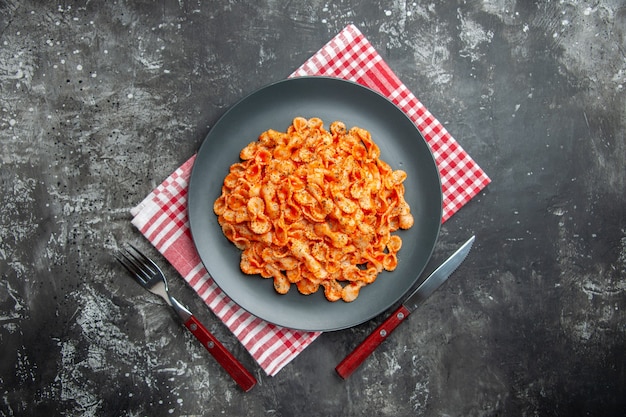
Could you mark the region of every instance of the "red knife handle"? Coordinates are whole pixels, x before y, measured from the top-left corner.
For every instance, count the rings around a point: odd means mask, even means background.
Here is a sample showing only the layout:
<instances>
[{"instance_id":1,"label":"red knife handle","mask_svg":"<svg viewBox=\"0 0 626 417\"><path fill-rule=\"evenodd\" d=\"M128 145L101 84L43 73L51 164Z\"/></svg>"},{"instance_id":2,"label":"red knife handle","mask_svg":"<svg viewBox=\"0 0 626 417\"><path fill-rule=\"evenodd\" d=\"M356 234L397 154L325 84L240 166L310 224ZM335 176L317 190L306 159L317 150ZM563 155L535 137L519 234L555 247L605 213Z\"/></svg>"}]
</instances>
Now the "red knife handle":
<instances>
[{"instance_id":1,"label":"red knife handle","mask_svg":"<svg viewBox=\"0 0 626 417\"><path fill-rule=\"evenodd\" d=\"M217 339L217 338L206 329L195 316L191 315L184 324L190 331L203 345L217 361L230 375L241 388L246 392L250 391L257 383L256 379Z\"/></svg>"},{"instance_id":2,"label":"red knife handle","mask_svg":"<svg viewBox=\"0 0 626 417\"><path fill-rule=\"evenodd\" d=\"M335 370L343 379L347 379L364 361L395 329L398 325L406 319L410 312L404 305L401 305L382 323L359 345L339 363Z\"/></svg>"}]
</instances>

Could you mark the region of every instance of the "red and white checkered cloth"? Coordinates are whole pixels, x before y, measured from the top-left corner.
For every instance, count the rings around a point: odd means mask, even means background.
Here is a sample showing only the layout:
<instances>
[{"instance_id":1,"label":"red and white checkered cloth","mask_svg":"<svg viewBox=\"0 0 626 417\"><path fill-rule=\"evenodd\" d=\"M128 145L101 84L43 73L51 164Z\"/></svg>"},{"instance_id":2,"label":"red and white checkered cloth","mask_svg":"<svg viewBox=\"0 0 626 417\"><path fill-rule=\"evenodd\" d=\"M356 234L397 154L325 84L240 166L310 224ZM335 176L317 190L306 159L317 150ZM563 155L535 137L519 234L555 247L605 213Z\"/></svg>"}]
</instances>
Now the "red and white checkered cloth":
<instances>
[{"instance_id":1,"label":"red and white checkered cloth","mask_svg":"<svg viewBox=\"0 0 626 417\"><path fill-rule=\"evenodd\" d=\"M267 374L273 376L316 339L322 333L298 331L273 325L253 316L232 302L217 286L204 268L192 240L187 219L186 202L188 181L195 157L194 155L178 169L131 211L133 218L132 222L178 271L190 285L241 342ZM292 77L310 75L322 75L348 79L369 87L388 97L414 121L430 146L440 171L444 203L442 221L446 220L486 186L491 180L413 94L400 81L369 42L355 26L349 25L291 75Z\"/></svg>"}]
</instances>

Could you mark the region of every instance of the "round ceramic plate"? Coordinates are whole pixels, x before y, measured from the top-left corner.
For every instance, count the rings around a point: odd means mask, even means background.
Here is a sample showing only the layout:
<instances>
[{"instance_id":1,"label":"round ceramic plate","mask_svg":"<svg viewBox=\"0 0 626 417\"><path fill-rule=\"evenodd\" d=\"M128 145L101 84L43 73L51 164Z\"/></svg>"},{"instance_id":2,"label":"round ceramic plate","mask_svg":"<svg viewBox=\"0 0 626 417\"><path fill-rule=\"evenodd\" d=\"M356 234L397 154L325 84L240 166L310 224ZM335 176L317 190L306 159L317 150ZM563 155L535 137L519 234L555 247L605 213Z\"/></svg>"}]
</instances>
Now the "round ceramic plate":
<instances>
[{"instance_id":1,"label":"round ceramic plate","mask_svg":"<svg viewBox=\"0 0 626 417\"><path fill-rule=\"evenodd\" d=\"M188 193L188 214L194 243L204 265L219 287L237 304L257 317L281 326L308 331L326 331L343 329L360 324L378 315L396 303L414 285L430 258L440 230L442 207L442 198L439 174L429 147L412 121L390 101L378 93L352 82L327 77L302 77L289 79L266 86L244 98L227 111L209 132L198 153L192 171ZM296 116L322 118L326 128L335 120L343 121L347 128L358 126L370 131L381 152L380 158L394 168L407 171L405 198L409 204L416 223L411 229L395 232L403 239L403 245L398 254L398 266L394 272L381 272L375 282L361 289L358 299L350 303L326 301L322 290L309 296L300 294L294 285L286 295L277 294L273 287L273 280L242 273L239 266L241 251L224 237L213 210L213 203L221 193L222 184L231 164L238 162L240 150L268 129L285 131Z\"/></svg>"}]
</instances>

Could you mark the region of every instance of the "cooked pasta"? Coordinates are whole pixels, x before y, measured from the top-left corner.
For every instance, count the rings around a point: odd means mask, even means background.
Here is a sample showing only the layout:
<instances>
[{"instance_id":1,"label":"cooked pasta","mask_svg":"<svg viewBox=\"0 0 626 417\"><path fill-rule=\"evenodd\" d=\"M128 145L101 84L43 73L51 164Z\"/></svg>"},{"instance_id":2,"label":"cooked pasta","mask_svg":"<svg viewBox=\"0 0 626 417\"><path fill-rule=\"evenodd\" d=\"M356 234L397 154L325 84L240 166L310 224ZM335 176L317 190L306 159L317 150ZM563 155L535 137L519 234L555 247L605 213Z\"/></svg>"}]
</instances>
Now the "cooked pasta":
<instances>
[{"instance_id":1,"label":"cooked pasta","mask_svg":"<svg viewBox=\"0 0 626 417\"><path fill-rule=\"evenodd\" d=\"M214 211L225 236L242 251L240 265L242 272L273 279L275 290L281 294L287 293L293 283L301 294L313 294L322 287L328 301L342 300L348 302L355 300L363 286L371 284L382 270L393 271L397 265L397 254L403 244L401 238L393 233L399 229L408 229L414 224L411 210L404 198L405 171L393 169L380 158L380 151L367 130L357 127L348 130L342 121L334 121L326 131L321 119L296 117L286 131L267 130L240 151L240 161L232 165L224 180L221 194L214 203Z\"/></svg>"}]
</instances>

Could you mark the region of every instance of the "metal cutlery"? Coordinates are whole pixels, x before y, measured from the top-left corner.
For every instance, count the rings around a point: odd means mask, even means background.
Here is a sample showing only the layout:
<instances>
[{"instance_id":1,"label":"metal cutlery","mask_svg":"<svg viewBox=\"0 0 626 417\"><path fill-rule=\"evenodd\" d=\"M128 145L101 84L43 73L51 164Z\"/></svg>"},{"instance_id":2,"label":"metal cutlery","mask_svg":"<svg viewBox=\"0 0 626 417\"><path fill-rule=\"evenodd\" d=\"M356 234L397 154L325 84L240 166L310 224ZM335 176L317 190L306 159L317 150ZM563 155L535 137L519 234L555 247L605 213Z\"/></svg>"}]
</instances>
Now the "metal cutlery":
<instances>
[{"instance_id":1,"label":"metal cutlery","mask_svg":"<svg viewBox=\"0 0 626 417\"><path fill-rule=\"evenodd\" d=\"M345 357L335 369L341 378L347 379L365 360L397 327L402 322L429 296L447 280L447 279L465 259L468 254L475 239L473 235L469 240L465 243L441 265L411 294L407 297L403 303L358 346L349 354Z\"/></svg>"},{"instance_id":2,"label":"metal cutlery","mask_svg":"<svg viewBox=\"0 0 626 417\"><path fill-rule=\"evenodd\" d=\"M192 313L169 293L167 281L162 271L155 263L136 248L130 244L131 250L120 251L116 258L130 273L141 286L164 299L174 310L183 322L186 327L199 341L245 392L250 391L256 384L256 379L219 341L214 335L210 333Z\"/></svg>"}]
</instances>

